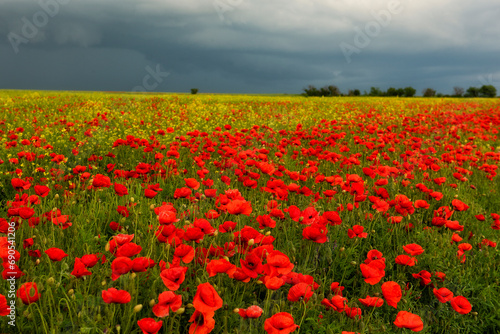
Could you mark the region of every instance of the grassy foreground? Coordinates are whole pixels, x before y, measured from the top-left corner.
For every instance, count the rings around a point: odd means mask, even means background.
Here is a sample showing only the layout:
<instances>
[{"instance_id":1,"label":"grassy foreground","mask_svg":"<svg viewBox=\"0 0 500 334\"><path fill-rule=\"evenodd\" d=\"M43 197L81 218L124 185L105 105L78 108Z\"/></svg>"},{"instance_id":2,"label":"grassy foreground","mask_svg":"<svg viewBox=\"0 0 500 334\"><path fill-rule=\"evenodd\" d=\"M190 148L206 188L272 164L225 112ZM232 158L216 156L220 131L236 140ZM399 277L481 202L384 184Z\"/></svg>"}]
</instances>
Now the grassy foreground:
<instances>
[{"instance_id":1,"label":"grassy foreground","mask_svg":"<svg viewBox=\"0 0 500 334\"><path fill-rule=\"evenodd\" d=\"M9 91L0 92L0 251L2 278L0 290L0 331L16 333L347 333L497 333L500 328L500 256L497 245L500 227L500 183L497 176L500 157L500 101L496 99L305 98L285 96L163 95Z\"/></svg>"}]
</instances>

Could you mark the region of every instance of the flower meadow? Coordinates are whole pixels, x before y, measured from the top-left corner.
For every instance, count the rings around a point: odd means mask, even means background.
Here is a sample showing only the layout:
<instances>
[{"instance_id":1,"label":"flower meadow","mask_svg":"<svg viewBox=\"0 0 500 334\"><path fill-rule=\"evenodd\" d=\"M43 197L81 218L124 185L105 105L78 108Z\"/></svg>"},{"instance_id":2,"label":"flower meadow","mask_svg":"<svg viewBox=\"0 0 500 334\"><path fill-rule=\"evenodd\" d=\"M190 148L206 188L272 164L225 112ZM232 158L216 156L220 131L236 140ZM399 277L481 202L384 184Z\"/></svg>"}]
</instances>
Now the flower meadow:
<instances>
[{"instance_id":1,"label":"flower meadow","mask_svg":"<svg viewBox=\"0 0 500 334\"><path fill-rule=\"evenodd\" d=\"M4 91L0 93L0 251L2 278L0 286L0 332L25 333L368 333L497 333L500 329L500 257L497 244L500 234L500 184L497 173L500 156L500 101L493 99L308 98L289 96L197 95Z\"/></svg>"}]
</instances>

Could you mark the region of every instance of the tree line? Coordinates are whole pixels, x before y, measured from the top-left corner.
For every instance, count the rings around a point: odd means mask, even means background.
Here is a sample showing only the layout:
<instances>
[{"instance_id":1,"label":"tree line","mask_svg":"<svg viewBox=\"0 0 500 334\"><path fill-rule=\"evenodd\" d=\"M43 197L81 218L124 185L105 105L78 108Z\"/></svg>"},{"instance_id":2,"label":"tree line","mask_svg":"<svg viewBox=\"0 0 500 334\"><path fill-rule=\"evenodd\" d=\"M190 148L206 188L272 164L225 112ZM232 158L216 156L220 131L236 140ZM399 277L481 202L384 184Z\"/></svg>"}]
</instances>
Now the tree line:
<instances>
[{"instance_id":1,"label":"tree line","mask_svg":"<svg viewBox=\"0 0 500 334\"><path fill-rule=\"evenodd\" d=\"M399 88L389 87L385 92L377 87L371 87L369 92L364 91L362 95L359 89L352 89L348 90L347 94L343 94L337 86L331 85L318 88L310 84L308 87L303 89L303 96L323 96L327 97L340 96L385 96L414 97L417 91L412 87ZM496 97L497 92L495 87L492 85L484 85L480 87L470 87L466 90L461 87L454 87L452 95L445 95L441 93L437 93L433 88L427 88L422 91L422 96L427 97L487 97L491 98Z\"/></svg>"}]
</instances>

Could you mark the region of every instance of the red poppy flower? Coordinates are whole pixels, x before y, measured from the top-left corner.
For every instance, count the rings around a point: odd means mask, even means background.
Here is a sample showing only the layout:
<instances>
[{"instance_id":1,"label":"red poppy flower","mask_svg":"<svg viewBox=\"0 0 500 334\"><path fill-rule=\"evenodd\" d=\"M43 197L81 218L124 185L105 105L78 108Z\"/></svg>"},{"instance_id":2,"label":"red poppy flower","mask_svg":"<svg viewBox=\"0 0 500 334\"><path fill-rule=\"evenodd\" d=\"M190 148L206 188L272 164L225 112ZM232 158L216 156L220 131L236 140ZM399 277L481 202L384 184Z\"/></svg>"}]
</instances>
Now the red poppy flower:
<instances>
[{"instance_id":1,"label":"red poppy flower","mask_svg":"<svg viewBox=\"0 0 500 334\"><path fill-rule=\"evenodd\" d=\"M50 192L50 188L46 186L42 185L36 185L34 188L35 191L37 195L43 198L44 197L48 196L49 192Z\"/></svg>"},{"instance_id":2,"label":"red poppy flower","mask_svg":"<svg viewBox=\"0 0 500 334\"><path fill-rule=\"evenodd\" d=\"M267 254L267 262L264 266L264 271L270 276L285 275L291 272L294 266L286 255L279 251L274 250Z\"/></svg>"},{"instance_id":3,"label":"red poppy flower","mask_svg":"<svg viewBox=\"0 0 500 334\"><path fill-rule=\"evenodd\" d=\"M215 325L215 321L213 318L214 313L212 312L205 314L197 310L195 311L189 320L189 322L193 322L189 328L189 334L208 334L214 329Z\"/></svg>"},{"instance_id":4,"label":"red poppy flower","mask_svg":"<svg viewBox=\"0 0 500 334\"><path fill-rule=\"evenodd\" d=\"M452 293L449 289L442 287L444 288L436 289L434 287L433 292L436 297L441 303L445 303L453 299L453 291Z\"/></svg>"},{"instance_id":5,"label":"red poppy flower","mask_svg":"<svg viewBox=\"0 0 500 334\"><path fill-rule=\"evenodd\" d=\"M413 277L417 279L420 279L420 283L422 286L427 285L431 283L431 273L425 270L423 270L418 273L414 274L412 274Z\"/></svg>"},{"instance_id":6,"label":"red poppy flower","mask_svg":"<svg viewBox=\"0 0 500 334\"><path fill-rule=\"evenodd\" d=\"M396 319L394 322L395 325L400 328L406 328L411 330L412 331L417 332L423 330L423 323L420 317L419 316L406 311L400 311L397 315Z\"/></svg>"},{"instance_id":7,"label":"red poppy flower","mask_svg":"<svg viewBox=\"0 0 500 334\"><path fill-rule=\"evenodd\" d=\"M354 307L350 307L346 306L344 310L346 314L349 318L354 319L356 318L361 319L362 314L362 310L360 308Z\"/></svg>"},{"instance_id":8,"label":"red poppy flower","mask_svg":"<svg viewBox=\"0 0 500 334\"><path fill-rule=\"evenodd\" d=\"M112 276L111 277L113 281L117 279L122 275L127 273L131 270L133 265L133 261L130 258L126 257L118 257L113 260L113 261L111 265L112 272Z\"/></svg>"},{"instance_id":9,"label":"red poppy flower","mask_svg":"<svg viewBox=\"0 0 500 334\"><path fill-rule=\"evenodd\" d=\"M215 276L220 273L225 273L230 277L232 277L232 275L236 270L236 266L225 259L224 258L220 259L216 259L212 260L207 264L206 269L209 274L209 278Z\"/></svg>"},{"instance_id":10,"label":"red poppy flower","mask_svg":"<svg viewBox=\"0 0 500 334\"><path fill-rule=\"evenodd\" d=\"M252 211L251 203L245 200L231 200L226 206L225 204L225 208L229 214L232 214L237 215L241 214L249 216Z\"/></svg>"},{"instance_id":11,"label":"red poppy flower","mask_svg":"<svg viewBox=\"0 0 500 334\"><path fill-rule=\"evenodd\" d=\"M351 239L355 237L364 238L366 238L368 234L365 232L363 232L364 228L363 226L359 225L355 225L351 228L353 229L348 229L348 235Z\"/></svg>"},{"instance_id":12,"label":"red poppy flower","mask_svg":"<svg viewBox=\"0 0 500 334\"><path fill-rule=\"evenodd\" d=\"M214 312L218 309L222 307L223 301L211 284L209 282L198 285L196 293L193 300L193 305L196 310L204 314L209 314Z\"/></svg>"},{"instance_id":13,"label":"red poppy flower","mask_svg":"<svg viewBox=\"0 0 500 334\"><path fill-rule=\"evenodd\" d=\"M174 268L165 269L161 271L160 276L162 280L165 285L169 290L174 291L178 290L180 286L184 281L185 277L185 273L186 273L188 268L186 267L172 267Z\"/></svg>"},{"instance_id":14,"label":"red poppy flower","mask_svg":"<svg viewBox=\"0 0 500 334\"><path fill-rule=\"evenodd\" d=\"M97 174L94 178L92 184L93 187L98 188L107 188L111 186L111 182L110 178L106 176L101 174Z\"/></svg>"},{"instance_id":15,"label":"red poppy flower","mask_svg":"<svg viewBox=\"0 0 500 334\"><path fill-rule=\"evenodd\" d=\"M116 183L114 183L114 187L115 193L116 195L120 196L120 197L128 194L128 190L127 187L122 184Z\"/></svg>"},{"instance_id":16,"label":"red poppy flower","mask_svg":"<svg viewBox=\"0 0 500 334\"><path fill-rule=\"evenodd\" d=\"M129 217L129 212L127 208L128 207L122 206L118 206L117 208L117 212L124 217Z\"/></svg>"},{"instance_id":17,"label":"red poppy flower","mask_svg":"<svg viewBox=\"0 0 500 334\"><path fill-rule=\"evenodd\" d=\"M416 264L417 260L414 258L407 255L400 255L396 257L395 261L397 264L409 266L413 266Z\"/></svg>"},{"instance_id":18,"label":"red poppy flower","mask_svg":"<svg viewBox=\"0 0 500 334\"><path fill-rule=\"evenodd\" d=\"M159 299L158 303L153 306L153 313L158 317L164 317L169 315L170 308L174 313L181 307L182 303L182 296L176 294L170 291L165 291L160 294L158 298Z\"/></svg>"},{"instance_id":19,"label":"red poppy flower","mask_svg":"<svg viewBox=\"0 0 500 334\"><path fill-rule=\"evenodd\" d=\"M85 265L81 260L80 258L75 258L75 262L73 272L72 270L71 275L75 276L75 277L79 278L83 276L88 276L92 274L90 271L88 271Z\"/></svg>"},{"instance_id":20,"label":"red poppy flower","mask_svg":"<svg viewBox=\"0 0 500 334\"><path fill-rule=\"evenodd\" d=\"M326 307L327 310L332 309L340 313L344 311L347 301L348 300L340 295L334 295L331 300L326 299L326 298L322 300L321 304Z\"/></svg>"},{"instance_id":21,"label":"red poppy flower","mask_svg":"<svg viewBox=\"0 0 500 334\"><path fill-rule=\"evenodd\" d=\"M414 244L410 244L403 246L404 251L408 254L412 256L414 256L422 254L424 251L424 250L420 245L416 244L412 243Z\"/></svg>"},{"instance_id":22,"label":"red poppy flower","mask_svg":"<svg viewBox=\"0 0 500 334\"><path fill-rule=\"evenodd\" d=\"M397 308L397 303L401 300L402 296L402 294L401 287L397 283L392 281L388 281L388 282L383 283L381 287L384 298L386 300L387 304L394 307L395 308Z\"/></svg>"},{"instance_id":23,"label":"red poppy flower","mask_svg":"<svg viewBox=\"0 0 500 334\"><path fill-rule=\"evenodd\" d=\"M192 189L197 190L199 189L200 185L200 184L196 179L192 178L186 178L188 179L184 179L186 186Z\"/></svg>"},{"instance_id":24,"label":"red poppy flower","mask_svg":"<svg viewBox=\"0 0 500 334\"><path fill-rule=\"evenodd\" d=\"M99 260L99 257L95 254L86 254L81 257L81 260L87 268L91 268L96 265Z\"/></svg>"},{"instance_id":25,"label":"red poppy flower","mask_svg":"<svg viewBox=\"0 0 500 334\"><path fill-rule=\"evenodd\" d=\"M181 260L186 264L190 263L193 259L195 254L195 251L193 247L189 245L184 244L180 244L175 248L174 255L173 264L178 265L179 265Z\"/></svg>"},{"instance_id":26,"label":"red poppy flower","mask_svg":"<svg viewBox=\"0 0 500 334\"><path fill-rule=\"evenodd\" d=\"M373 285L378 283L385 275L385 269L386 265L384 260L380 259L376 260L372 260L367 264L363 263L359 265L366 283Z\"/></svg>"},{"instance_id":27,"label":"red poppy flower","mask_svg":"<svg viewBox=\"0 0 500 334\"><path fill-rule=\"evenodd\" d=\"M0 316L5 316L9 314L10 314L11 309L10 308L8 305L6 297L4 295L0 294Z\"/></svg>"},{"instance_id":28,"label":"red poppy flower","mask_svg":"<svg viewBox=\"0 0 500 334\"><path fill-rule=\"evenodd\" d=\"M142 330L143 334L157 334L161 328L163 323L164 322L160 321L156 322L153 318L144 318L140 320L137 323L140 329Z\"/></svg>"},{"instance_id":29,"label":"red poppy flower","mask_svg":"<svg viewBox=\"0 0 500 334\"><path fill-rule=\"evenodd\" d=\"M452 206L453 206L455 210L460 211L466 211L469 207L468 205L457 199L454 199L452 202Z\"/></svg>"},{"instance_id":30,"label":"red poppy flower","mask_svg":"<svg viewBox=\"0 0 500 334\"><path fill-rule=\"evenodd\" d=\"M110 288L107 290L102 290L102 298L105 303L111 303L124 304L130 302L131 298L131 294L124 290L118 290L115 288Z\"/></svg>"},{"instance_id":31,"label":"red poppy flower","mask_svg":"<svg viewBox=\"0 0 500 334\"><path fill-rule=\"evenodd\" d=\"M36 283L32 282L29 282L22 284L20 288L17 291L17 297L18 297L22 300L23 304L28 305L35 302L39 299L41 295L38 293L38 289Z\"/></svg>"},{"instance_id":32,"label":"red poppy flower","mask_svg":"<svg viewBox=\"0 0 500 334\"><path fill-rule=\"evenodd\" d=\"M299 326L295 324L292 315L286 312L280 312L265 320L264 327L265 331L269 334L287 334L295 331Z\"/></svg>"},{"instance_id":33,"label":"red poppy flower","mask_svg":"<svg viewBox=\"0 0 500 334\"><path fill-rule=\"evenodd\" d=\"M30 183L19 178L14 178L12 179L11 180L11 184L16 191L28 190L31 186L31 183Z\"/></svg>"},{"instance_id":34,"label":"red poppy flower","mask_svg":"<svg viewBox=\"0 0 500 334\"><path fill-rule=\"evenodd\" d=\"M312 288L310 284L304 283L298 283L291 287L289 291L287 299L290 301L295 302L303 300L307 302L313 294Z\"/></svg>"},{"instance_id":35,"label":"red poppy flower","mask_svg":"<svg viewBox=\"0 0 500 334\"><path fill-rule=\"evenodd\" d=\"M304 229L302 233L304 239L310 240L317 243L324 243L328 241L327 231L328 233L328 231L325 226L318 223L313 223L313 224L306 227Z\"/></svg>"},{"instance_id":36,"label":"red poppy flower","mask_svg":"<svg viewBox=\"0 0 500 334\"><path fill-rule=\"evenodd\" d=\"M238 314L243 318L258 318L262 315L263 311L263 309L256 305L252 305L246 309L241 309L241 307L238 311Z\"/></svg>"},{"instance_id":37,"label":"red poppy flower","mask_svg":"<svg viewBox=\"0 0 500 334\"><path fill-rule=\"evenodd\" d=\"M269 276L265 276L260 279L264 282L264 284L268 290L277 290L283 286L286 282L281 278L276 276L271 277Z\"/></svg>"},{"instance_id":38,"label":"red poppy flower","mask_svg":"<svg viewBox=\"0 0 500 334\"><path fill-rule=\"evenodd\" d=\"M384 304L384 300L382 298L378 297L370 297L369 294L366 298L362 299L358 299L364 306L371 307L380 307Z\"/></svg>"},{"instance_id":39,"label":"red poppy flower","mask_svg":"<svg viewBox=\"0 0 500 334\"><path fill-rule=\"evenodd\" d=\"M45 251L45 252L49 257L52 261L57 262L62 260L63 258L68 256L62 249L56 248L50 248Z\"/></svg>"},{"instance_id":40,"label":"red poppy flower","mask_svg":"<svg viewBox=\"0 0 500 334\"><path fill-rule=\"evenodd\" d=\"M428 203L424 200L416 200L415 203L415 208L421 208L428 209L430 207L429 203Z\"/></svg>"},{"instance_id":41,"label":"red poppy flower","mask_svg":"<svg viewBox=\"0 0 500 334\"><path fill-rule=\"evenodd\" d=\"M461 296L457 296L452 299L451 299L450 303L454 310L459 313L462 314L467 314L472 310L472 306L468 300L465 297Z\"/></svg>"}]
</instances>

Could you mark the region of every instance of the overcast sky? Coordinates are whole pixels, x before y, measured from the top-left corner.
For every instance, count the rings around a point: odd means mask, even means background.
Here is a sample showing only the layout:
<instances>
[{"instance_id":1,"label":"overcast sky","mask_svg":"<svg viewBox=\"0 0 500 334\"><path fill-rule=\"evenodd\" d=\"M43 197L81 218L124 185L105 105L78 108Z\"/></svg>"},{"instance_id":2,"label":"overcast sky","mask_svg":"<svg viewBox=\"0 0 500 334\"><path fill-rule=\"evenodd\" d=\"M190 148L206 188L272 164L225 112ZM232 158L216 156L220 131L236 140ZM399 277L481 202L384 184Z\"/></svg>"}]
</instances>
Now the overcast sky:
<instances>
[{"instance_id":1,"label":"overcast sky","mask_svg":"<svg viewBox=\"0 0 500 334\"><path fill-rule=\"evenodd\" d=\"M318 87L335 84L345 93L350 89L369 90L372 85L380 88L413 86L419 94L427 86L449 95L454 86L468 87L492 84L500 91L500 3L496 0L315 0L81 0L0 0L0 89L31 89L186 92L195 87L201 92L228 93L301 93L303 88L311 84Z\"/></svg>"}]
</instances>

